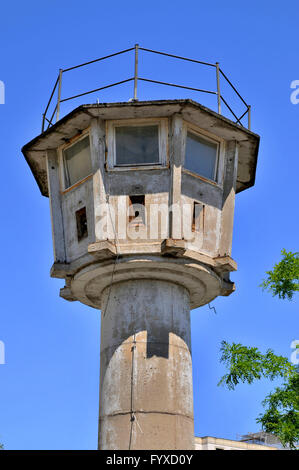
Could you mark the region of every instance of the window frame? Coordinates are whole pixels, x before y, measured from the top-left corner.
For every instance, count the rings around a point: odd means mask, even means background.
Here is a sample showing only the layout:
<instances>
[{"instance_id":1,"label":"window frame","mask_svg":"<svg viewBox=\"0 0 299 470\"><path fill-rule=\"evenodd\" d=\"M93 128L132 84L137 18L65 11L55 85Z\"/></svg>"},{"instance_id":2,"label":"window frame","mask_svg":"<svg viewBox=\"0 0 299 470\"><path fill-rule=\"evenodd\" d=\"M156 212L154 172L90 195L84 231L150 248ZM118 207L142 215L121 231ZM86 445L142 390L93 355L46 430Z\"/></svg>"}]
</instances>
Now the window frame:
<instances>
[{"instance_id":1,"label":"window frame","mask_svg":"<svg viewBox=\"0 0 299 470\"><path fill-rule=\"evenodd\" d=\"M88 128L78 135L77 135L72 138L66 143L59 147L60 177L60 185L62 189L62 194L69 191L85 182L86 180L91 178L93 174L93 170L87 175L82 178L73 184L69 186L66 185L66 172L65 167L66 163L64 157L64 150L71 147L76 144L80 141L87 137L89 138L90 155L90 159L91 167L93 166L92 160L91 149L91 142L90 129Z\"/></svg>"},{"instance_id":2,"label":"window frame","mask_svg":"<svg viewBox=\"0 0 299 470\"><path fill-rule=\"evenodd\" d=\"M106 146L107 150L106 157L106 167L107 171L117 171L140 170L160 169L169 167L168 148L168 118L145 118L143 119L131 119L109 120L106 121ZM149 125L148 126L158 125L159 163L137 163L133 165L131 164L116 164L116 134L115 129L118 127L141 127Z\"/></svg>"},{"instance_id":3,"label":"window frame","mask_svg":"<svg viewBox=\"0 0 299 470\"><path fill-rule=\"evenodd\" d=\"M184 155L182 167L182 171L185 172L202 180L217 186L222 186L223 182L224 166L225 140L219 137L214 135L207 131L196 127L189 123L185 123L184 127L185 141ZM217 152L215 165L214 172L214 179L211 179L198 173L192 171L185 167L186 154L187 140L188 133L193 134L198 137L202 139L217 145Z\"/></svg>"}]
</instances>

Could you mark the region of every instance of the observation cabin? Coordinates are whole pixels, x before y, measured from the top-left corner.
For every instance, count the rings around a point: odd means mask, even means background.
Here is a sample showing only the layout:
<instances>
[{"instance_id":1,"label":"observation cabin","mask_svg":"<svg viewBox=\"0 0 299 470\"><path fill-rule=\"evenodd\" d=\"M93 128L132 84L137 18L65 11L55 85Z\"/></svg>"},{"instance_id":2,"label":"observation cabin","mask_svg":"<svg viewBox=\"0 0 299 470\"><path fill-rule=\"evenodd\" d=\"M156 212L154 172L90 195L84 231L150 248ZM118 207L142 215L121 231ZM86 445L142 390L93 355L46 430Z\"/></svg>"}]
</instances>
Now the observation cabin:
<instances>
[{"instance_id":1,"label":"observation cabin","mask_svg":"<svg viewBox=\"0 0 299 470\"><path fill-rule=\"evenodd\" d=\"M193 449L194 443L190 310L207 304L218 296L228 296L236 289L229 275L238 268L231 256L235 195L254 186L259 142L259 136L242 124L245 114L250 115L250 109L219 66L135 46L123 52L134 51L134 76L130 79L134 85L134 98L125 102L82 104L60 119L62 74L66 71L60 72L50 99L57 92L58 98L54 113L58 119L55 123L43 113L43 132L23 147L22 151L43 196L49 197L51 213L54 255L50 276L66 280L59 296L69 301L78 301L102 311L100 400L99 421L99 449ZM205 91L215 95L216 111L190 99L175 99L143 101L137 99L137 83L141 80L173 86L177 85L138 77L138 55L141 51L156 53L213 67L215 72L215 91ZM225 79L246 105L246 111L239 119L220 93L220 78ZM231 111L234 121L221 114L221 106Z\"/></svg>"}]
</instances>

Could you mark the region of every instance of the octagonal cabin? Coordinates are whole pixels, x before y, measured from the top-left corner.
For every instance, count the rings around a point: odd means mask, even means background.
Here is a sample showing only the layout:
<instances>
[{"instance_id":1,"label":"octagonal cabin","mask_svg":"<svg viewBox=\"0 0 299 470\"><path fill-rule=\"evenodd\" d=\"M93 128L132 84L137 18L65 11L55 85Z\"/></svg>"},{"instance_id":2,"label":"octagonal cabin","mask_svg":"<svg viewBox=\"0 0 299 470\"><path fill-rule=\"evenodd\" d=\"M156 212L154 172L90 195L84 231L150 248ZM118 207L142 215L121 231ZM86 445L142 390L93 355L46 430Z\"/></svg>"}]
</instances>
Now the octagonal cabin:
<instances>
[{"instance_id":1,"label":"octagonal cabin","mask_svg":"<svg viewBox=\"0 0 299 470\"><path fill-rule=\"evenodd\" d=\"M257 135L194 101L188 100L152 101L82 105L61 119L48 130L24 146L23 152L43 195L50 197L54 252L54 262L51 272L52 277L66 278L66 287L61 290L61 295L68 300L77 300L68 283L79 269L97 260L140 254L168 257L187 258L206 265L222 278L222 296L232 292L234 286L229 280L229 272L237 269L231 255L235 194L254 185L259 139Z\"/></svg>"}]
</instances>

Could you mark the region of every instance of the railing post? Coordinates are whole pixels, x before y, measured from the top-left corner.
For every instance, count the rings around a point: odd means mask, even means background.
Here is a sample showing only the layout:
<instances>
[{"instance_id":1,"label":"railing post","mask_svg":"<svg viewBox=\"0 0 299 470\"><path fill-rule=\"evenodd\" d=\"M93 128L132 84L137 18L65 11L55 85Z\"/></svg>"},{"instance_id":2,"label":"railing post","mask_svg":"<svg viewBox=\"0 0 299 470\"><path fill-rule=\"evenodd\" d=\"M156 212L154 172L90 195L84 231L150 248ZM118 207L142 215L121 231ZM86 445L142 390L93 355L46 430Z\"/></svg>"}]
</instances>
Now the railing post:
<instances>
[{"instance_id":1,"label":"railing post","mask_svg":"<svg viewBox=\"0 0 299 470\"><path fill-rule=\"evenodd\" d=\"M44 131L45 123L45 113L43 113L42 116L42 130L41 128L43 134Z\"/></svg>"},{"instance_id":2,"label":"railing post","mask_svg":"<svg viewBox=\"0 0 299 470\"><path fill-rule=\"evenodd\" d=\"M248 129L251 130L251 105L248 105Z\"/></svg>"},{"instance_id":3,"label":"railing post","mask_svg":"<svg viewBox=\"0 0 299 470\"><path fill-rule=\"evenodd\" d=\"M139 44L135 44L135 61L134 78L134 100L137 100L137 92L138 74L138 54Z\"/></svg>"},{"instance_id":4,"label":"railing post","mask_svg":"<svg viewBox=\"0 0 299 470\"><path fill-rule=\"evenodd\" d=\"M61 91L62 79L62 74L63 70L61 69L59 69L59 75L58 92L57 104L56 117L56 123L59 119L60 109Z\"/></svg>"},{"instance_id":5,"label":"railing post","mask_svg":"<svg viewBox=\"0 0 299 470\"><path fill-rule=\"evenodd\" d=\"M218 113L221 114L221 102L220 85L220 77L219 68L219 64L220 63L216 62L216 73L217 91L217 97L218 109Z\"/></svg>"}]
</instances>

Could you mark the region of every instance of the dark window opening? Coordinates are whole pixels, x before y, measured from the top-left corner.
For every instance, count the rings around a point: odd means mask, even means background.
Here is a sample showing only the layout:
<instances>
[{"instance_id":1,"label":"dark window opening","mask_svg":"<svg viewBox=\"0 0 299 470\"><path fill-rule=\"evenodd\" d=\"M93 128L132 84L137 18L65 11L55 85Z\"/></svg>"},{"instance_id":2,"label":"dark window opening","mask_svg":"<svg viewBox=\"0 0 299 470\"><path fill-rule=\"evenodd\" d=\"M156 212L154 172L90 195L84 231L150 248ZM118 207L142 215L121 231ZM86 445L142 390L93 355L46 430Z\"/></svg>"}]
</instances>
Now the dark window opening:
<instances>
[{"instance_id":1,"label":"dark window opening","mask_svg":"<svg viewBox=\"0 0 299 470\"><path fill-rule=\"evenodd\" d=\"M84 207L75 212L76 217L77 233L78 242L80 242L80 241L88 236L87 218L86 211L86 207Z\"/></svg>"},{"instance_id":2,"label":"dark window opening","mask_svg":"<svg viewBox=\"0 0 299 470\"><path fill-rule=\"evenodd\" d=\"M137 225L144 224L145 224L145 196L143 195L135 195L133 196L129 196L129 223L132 223Z\"/></svg>"}]
</instances>

